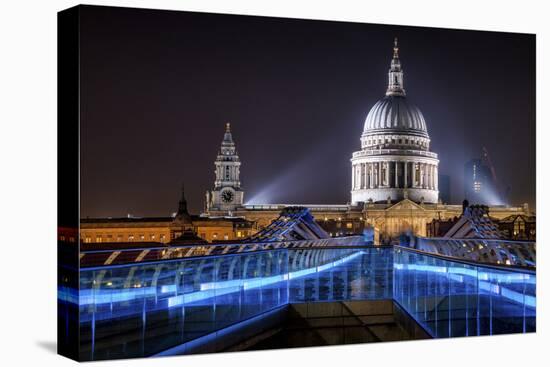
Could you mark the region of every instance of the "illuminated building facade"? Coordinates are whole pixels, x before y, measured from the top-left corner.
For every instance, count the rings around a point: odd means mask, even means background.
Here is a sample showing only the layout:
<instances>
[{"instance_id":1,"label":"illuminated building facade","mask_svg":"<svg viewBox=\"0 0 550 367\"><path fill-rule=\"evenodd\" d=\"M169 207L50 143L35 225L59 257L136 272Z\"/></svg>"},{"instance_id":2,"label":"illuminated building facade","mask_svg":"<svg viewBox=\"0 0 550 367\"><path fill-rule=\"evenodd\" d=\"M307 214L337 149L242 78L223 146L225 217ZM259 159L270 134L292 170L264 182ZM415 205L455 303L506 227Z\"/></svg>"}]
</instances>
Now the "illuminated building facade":
<instances>
[{"instance_id":1,"label":"illuminated building facade","mask_svg":"<svg viewBox=\"0 0 550 367\"><path fill-rule=\"evenodd\" d=\"M89 218L81 219L80 228L80 237L82 242L99 246L106 243L112 243L121 247L131 247L139 243L150 242L166 244L177 242L181 244L181 238L194 239L201 239L209 242L237 240L247 237L256 232L256 224L241 217L226 218L222 217L207 217L188 214L186 198L182 189L182 197L179 203L178 210L175 216L139 218L135 217L119 218Z\"/></svg>"},{"instance_id":2,"label":"illuminated building facade","mask_svg":"<svg viewBox=\"0 0 550 367\"><path fill-rule=\"evenodd\" d=\"M465 196L470 202L478 204L493 204L497 197L496 183L494 181L489 167L480 159L472 159L466 163L464 167L465 187Z\"/></svg>"},{"instance_id":3,"label":"illuminated building facade","mask_svg":"<svg viewBox=\"0 0 550 367\"><path fill-rule=\"evenodd\" d=\"M354 153L351 160L352 166L352 181L351 200L352 204L363 202L382 202L387 201L396 202L406 198L416 202L438 203L438 167L439 161L436 153L430 152L430 141L425 120L420 110L407 99L404 87L403 71L399 57L399 51L396 38L394 45L394 51L388 76L388 84L386 95L373 106L367 116L361 138L361 150Z\"/></svg>"},{"instance_id":4,"label":"illuminated building facade","mask_svg":"<svg viewBox=\"0 0 550 367\"><path fill-rule=\"evenodd\" d=\"M215 175L214 190L206 192L206 205L207 211L213 210L229 214L237 208L242 206L244 193L241 188L240 177L240 160L236 150L235 144L233 140L229 123L227 123L226 128L219 153L215 162Z\"/></svg>"},{"instance_id":5,"label":"illuminated building facade","mask_svg":"<svg viewBox=\"0 0 550 367\"><path fill-rule=\"evenodd\" d=\"M501 233L507 238L517 240L536 241L536 217L528 215L512 215L498 221L497 224Z\"/></svg>"},{"instance_id":6,"label":"illuminated building facade","mask_svg":"<svg viewBox=\"0 0 550 367\"><path fill-rule=\"evenodd\" d=\"M226 124L222 143L215 162L215 177L213 189L206 192L205 212L202 216L150 218L85 219L81 220L81 237L84 242L134 242L143 241L169 243L191 227L197 236L208 241L233 240L244 238L267 226L278 217L285 207L301 205L308 207L319 224L333 237L361 233L367 228L373 229L375 243L385 243L405 232L423 237L441 232L427 225L435 220L448 221L462 215L462 205L450 205L439 200L438 155L430 150L430 141L425 120L420 110L407 100L403 80L403 74L396 40L389 72L386 95L373 106L367 116L361 138L361 150L354 153L351 159L352 168L351 183L351 204L334 205L270 204L244 204L244 194L240 179L240 161L229 123ZM510 207L500 205L489 207L491 218L501 219L514 215L531 215L528 206ZM448 183L443 190L448 195Z\"/></svg>"},{"instance_id":7,"label":"illuminated building facade","mask_svg":"<svg viewBox=\"0 0 550 367\"><path fill-rule=\"evenodd\" d=\"M404 232L425 236L434 232L428 230L428 224L435 220L450 220L462 215L462 205L450 205L439 200L439 179L438 168L439 162L437 154L430 151L430 141L425 120L420 110L407 100L404 87L403 74L396 40L394 44L393 56L388 74L388 84L386 95L373 106L367 116L361 138L361 150L354 153L351 159L352 166L351 185L351 204L339 205L306 205L319 223L329 233L334 236L345 235L351 233L361 233L367 227L374 229L374 238L377 243L388 241ZM231 205L231 213L220 207L220 200L212 201L212 196L207 196L206 215L243 217L256 223L259 229L266 227L274 220L285 207L299 204L242 204L242 195L238 205ZM529 207L508 207L500 205L489 208L491 217L499 219L516 214L529 215ZM218 175L216 175L215 192L223 192ZM448 179L445 184L445 197L450 193Z\"/></svg>"}]
</instances>

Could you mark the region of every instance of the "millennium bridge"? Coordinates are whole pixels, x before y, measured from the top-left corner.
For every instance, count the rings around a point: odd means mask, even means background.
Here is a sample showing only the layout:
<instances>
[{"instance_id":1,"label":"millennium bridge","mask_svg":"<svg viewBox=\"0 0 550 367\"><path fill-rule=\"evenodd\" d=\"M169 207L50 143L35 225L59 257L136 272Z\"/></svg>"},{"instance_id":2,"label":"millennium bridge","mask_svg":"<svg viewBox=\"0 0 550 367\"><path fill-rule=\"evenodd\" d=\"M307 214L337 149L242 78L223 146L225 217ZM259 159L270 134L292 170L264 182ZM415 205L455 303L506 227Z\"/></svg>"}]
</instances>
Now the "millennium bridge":
<instances>
[{"instance_id":1,"label":"millennium bridge","mask_svg":"<svg viewBox=\"0 0 550 367\"><path fill-rule=\"evenodd\" d=\"M58 298L61 341L79 339L79 359L88 360L171 355L302 346L534 332L536 328L536 281L534 245L507 241L467 239L425 239L421 246L374 246L361 236L332 238L317 225L307 208L285 208L277 220L255 235L239 243L90 250L80 251L80 269L65 268Z\"/></svg>"}]
</instances>

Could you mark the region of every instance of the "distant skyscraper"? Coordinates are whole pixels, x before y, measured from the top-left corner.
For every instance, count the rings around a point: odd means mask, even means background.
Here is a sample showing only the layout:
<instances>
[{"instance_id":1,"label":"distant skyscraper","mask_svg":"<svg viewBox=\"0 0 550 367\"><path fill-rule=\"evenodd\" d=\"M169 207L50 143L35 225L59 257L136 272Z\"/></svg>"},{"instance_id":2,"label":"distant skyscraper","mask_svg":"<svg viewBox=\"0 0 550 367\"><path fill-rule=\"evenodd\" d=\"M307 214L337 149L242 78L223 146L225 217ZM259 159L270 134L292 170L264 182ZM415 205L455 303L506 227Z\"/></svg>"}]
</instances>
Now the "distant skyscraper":
<instances>
[{"instance_id":1,"label":"distant skyscraper","mask_svg":"<svg viewBox=\"0 0 550 367\"><path fill-rule=\"evenodd\" d=\"M501 201L491 169L482 159L472 159L465 164L464 169L465 198L472 204L496 205L501 204Z\"/></svg>"},{"instance_id":2,"label":"distant skyscraper","mask_svg":"<svg viewBox=\"0 0 550 367\"><path fill-rule=\"evenodd\" d=\"M451 197L450 180L450 176L448 175L439 174L438 177L438 182L439 196L440 200L444 203L451 203Z\"/></svg>"}]
</instances>

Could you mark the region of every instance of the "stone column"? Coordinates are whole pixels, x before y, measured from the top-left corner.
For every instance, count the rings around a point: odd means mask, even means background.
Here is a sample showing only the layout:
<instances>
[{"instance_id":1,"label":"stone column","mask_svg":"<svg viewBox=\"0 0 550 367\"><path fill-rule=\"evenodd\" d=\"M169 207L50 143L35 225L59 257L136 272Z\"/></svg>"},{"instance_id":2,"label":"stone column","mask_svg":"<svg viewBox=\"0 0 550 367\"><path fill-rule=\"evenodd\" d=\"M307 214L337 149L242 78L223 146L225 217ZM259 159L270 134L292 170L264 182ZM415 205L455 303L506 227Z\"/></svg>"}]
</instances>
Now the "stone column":
<instances>
[{"instance_id":1,"label":"stone column","mask_svg":"<svg viewBox=\"0 0 550 367\"><path fill-rule=\"evenodd\" d=\"M357 165L356 175L357 177L357 185L358 189L362 189L364 184L362 176L363 168L364 163L361 163Z\"/></svg>"},{"instance_id":2,"label":"stone column","mask_svg":"<svg viewBox=\"0 0 550 367\"><path fill-rule=\"evenodd\" d=\"M360 165L362 164L356 164L355 167L355 173L354 171L355 177L355 189L359 189L361 188L360 177Z\"/></svg>"},{"instance_id":3,"label":"stone column","mask_svg":"<svg viewBox=\"0 0 550 367\"><path fill-rule=\"evenodd\" d=\"M371 162L370 164L369 162L370 179L369 189L370 188L374 188L374 164Z\"/></svg>"},{"instance_id":4,"label":"stone column","mask_svg":"<svg viewBox=\"0 0 550 367\"><path fill-rule=\"evenodd\" d=\"M367 189L368 187L368 165L367 163L363 163L363 169L361 173L363 180L362 189Z\"/></svg>"},{"instance_id":5,"label":"stone column","mask_svg":"<svg viewBox=\"0 0 550 367\"><path fill-rule=\"evenodd\" d=\"M383 182L382 175L382 162L378 162L378 183L377 187L381 187Z\"/></svg>"},{"instance_id":6,"label":"stone column","mask_svg":"<svg viewBox=\"0 0 550 367\"><path fill-rule=\"evenodd\" d=\"M361 189L365 185L361 186L360 187L361 170L360 172L359 167L362 167L364 166L364 162L363 164L362 162L360 166L358 164L358 170L356 172L356 179L358 182L356 184L357 188Z\"/></svg>"},{"instance_id":7,"label":"stone column","mask_svg":"<svg viewBox=\"0 0 550 367\"><path fill-rule=\"evenodd\" d=\"M427 189L428 187L428 164L426 163L424 163L424 188Z\"/></svg>"},{"instance_id":8,"label":"stone column","mask_svg":"<svg viewBox=\"0 0 550 367\"><path fill-rule=\"evenodd\" d=\"M390 184L390 173L389 175L390 169L390 162L386 162L385 164L386 168L386 186L388 187L392 186Z\"/></svg>"},{"instance_id":9,"label":"stone column","mask_svg":"<svg viewBox=\"0 0 550 367\"><path fill-rule=\"evenodd\" d=\"M430 180L431 180L430 165L428 164L426 164L426 188L429 189L430 189L431 185Z\"/></svg>"},{"instance_id":10,"label":"stone column","mask_svg":"<svg viewBox=\"0 0 550 367\"><path fill-rule=\"evenodd\" d=\"M351 189L354 190L355 190L355 175L357 172L355 168L355 164L352 164L351 167Z\"/></svg>"},{"instance_id":11,"label":"stone column","mask_svg":"<svg viewBox=\"0 0 550 367\"><path fill-rule=\"evenodd\" d=\"M406 160L404 163L404 183L403 188L408 188L408 163Z\"/></svg>"},{"instance_id":12,"label":"stone column","mask_svg":"<svg viewBox=\"0 0 550 367\"><path fill-rule=\"evenodd\" d=\"M395 173L394 171L395 179L395 188L398 188L398 163L399 162L395 161Z\"/></svg>"},{"instance_id":13,"label":"stone column","mask_svg":"<svg viewBox=\"0 0 550 367\"><path fill-rule=\"evenodd\" d=\"M367 170L369 173L369 182L367 184L369 189L372 189L372 163L367 163Z\"/></svg>"},{"instance_id":14,"label":"stone column","mask_svg":"<svg viewBox=\"0 0 550 367\"><path fill-rule=\"evenodd\" d=\"M434 189L437 190L438 190L438 170L436 165L434 165L434 170L435 174L434 175L435 185Z\"/></svg>"},{"instance_id":15,"label":"stone column","mask_svg":"<svg viewBox=\"0 0 550 367\"><path fill-rule=\"evenodd\" d=\"M368 189L369 187L369 168L368 163L365 163L365 188Z\"/></svg>"},{"instance_id":16,"label":"stone column","mask_svg":"<svg viewBox=\"0 0 550 367\"><path fill-rule=\"evenodd\" d=\"M361 178L360 173L361 165L363 164L359 163L361 164L357 164L355 168L356 168L355 172L356 180L356 189L361 189Z\"/></svg>"}]
</instances>

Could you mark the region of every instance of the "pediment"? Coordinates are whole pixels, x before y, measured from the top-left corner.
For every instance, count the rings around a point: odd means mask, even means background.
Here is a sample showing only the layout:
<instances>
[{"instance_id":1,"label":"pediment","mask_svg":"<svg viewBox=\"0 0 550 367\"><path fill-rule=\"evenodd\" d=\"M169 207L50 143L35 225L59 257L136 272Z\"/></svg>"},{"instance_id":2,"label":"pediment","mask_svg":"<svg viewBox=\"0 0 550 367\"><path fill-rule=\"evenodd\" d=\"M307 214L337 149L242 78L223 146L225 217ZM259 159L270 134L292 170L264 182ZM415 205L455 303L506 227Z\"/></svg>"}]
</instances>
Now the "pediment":
<instances>
[{"instance_id":1,"label":"pediment","mask_svg":"<svg viewBox=\"0 0 550 367\"><path fill-rule=\"evenodd\" d=\"M408 199L403 199L403 200L395 204L387 209L387 211L396 211L415 210L425 210L423 207L416 203Z\"/></svg>"}]
</instances>

